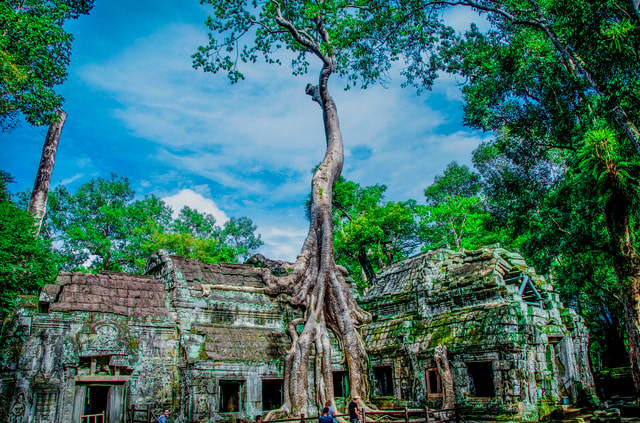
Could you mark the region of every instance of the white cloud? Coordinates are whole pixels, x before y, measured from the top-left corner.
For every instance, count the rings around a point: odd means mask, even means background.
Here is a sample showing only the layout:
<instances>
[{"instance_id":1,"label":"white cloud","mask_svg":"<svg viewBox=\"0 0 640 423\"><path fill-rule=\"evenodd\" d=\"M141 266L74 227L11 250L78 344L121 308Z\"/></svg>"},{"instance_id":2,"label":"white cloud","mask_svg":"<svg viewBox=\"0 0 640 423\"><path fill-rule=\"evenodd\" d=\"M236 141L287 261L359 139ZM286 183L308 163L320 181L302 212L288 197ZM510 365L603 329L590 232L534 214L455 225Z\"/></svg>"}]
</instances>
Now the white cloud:
<instances>
[{"instance_id":1,"label":"white cloud","mask_svg":"<svg viewBox=\"0 0 640 423\"><path fill-rule=\"evenodd\" d=\"M273 226L268 228L262 235L265 240L265 245L260 248L262 254L269 258L283 260L293 262L299 253L305 238L307 234L308 228L300 227L296 227L289 225Z\"/></svg>"},{"instance_id":2,"label":"white cloud","mask_svg":"<svg viewBox=\"0 0 640 423\"><path fill-rule=\"evenodd\" d=\"M211 214L215 217L217 224L221 225L228 221L229 219L225 212L218 207L214 201L190 189L183 189L175 194L161 198L162 200L172 208L174 217L175 217L184 206L188 206L193 209L197 210L201 213L206 213Z\"/></svg>"}]
</instances>

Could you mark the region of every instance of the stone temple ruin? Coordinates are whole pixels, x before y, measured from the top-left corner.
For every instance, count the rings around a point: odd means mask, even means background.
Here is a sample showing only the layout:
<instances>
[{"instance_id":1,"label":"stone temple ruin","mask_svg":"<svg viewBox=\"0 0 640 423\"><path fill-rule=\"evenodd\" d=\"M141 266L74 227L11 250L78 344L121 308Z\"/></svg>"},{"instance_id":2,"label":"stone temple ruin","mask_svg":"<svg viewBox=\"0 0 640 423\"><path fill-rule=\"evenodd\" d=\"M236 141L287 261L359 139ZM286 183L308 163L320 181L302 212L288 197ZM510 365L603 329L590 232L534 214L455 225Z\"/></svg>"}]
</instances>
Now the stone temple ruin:
<instances>
[{"instance_id":1,"label":"stone temple ruin","mask_svg":"<svg viewBox=\"0 0 640 423\"><path fill-rule=\"evenodd\" d=\"M286 332L287 323L301 312L262 292L261 272L246 264L209 264L159 253L149 258L146 275L61 273L55 284L45 286L38 297L19 297L15 311L4 321L0 349L0 422L39 423L79 422L83 415L104 412L108 423L125 422L130 407L168 409L183 422L207 422L256 416L282 405L284 356L291 343ZM576 403L594 398L593 380L588 364L587 333L580 317L560 303L551 286L518 256L498 247L471 252L437 251L421 254L382 271L376 286L358 298L361 306L372 314L372 321L360 328L370 355L371 405L385 407L455 404L464 413L491 413L495 418L535 420L549 414L563 399ZM334 349L333 362L336 403L341 408L349 391L345 368L338 348ZM445 375L439 354L443 353L449 371ZM228 288L235 286L257 288L241 292Z\"/></svg>"}]
</instances>

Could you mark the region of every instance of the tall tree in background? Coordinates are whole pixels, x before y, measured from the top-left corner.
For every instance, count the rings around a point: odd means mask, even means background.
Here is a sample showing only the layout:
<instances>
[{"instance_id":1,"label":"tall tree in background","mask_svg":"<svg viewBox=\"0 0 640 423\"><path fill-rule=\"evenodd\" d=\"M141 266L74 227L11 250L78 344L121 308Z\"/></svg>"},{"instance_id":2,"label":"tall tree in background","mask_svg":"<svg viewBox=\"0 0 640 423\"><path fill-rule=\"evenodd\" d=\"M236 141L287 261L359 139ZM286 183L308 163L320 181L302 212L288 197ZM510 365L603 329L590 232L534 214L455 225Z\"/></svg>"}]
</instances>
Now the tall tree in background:
<instances>
[{"instance_id":1,"label":"tall tree in background","mask_svg":"<svg viewBox=\"0 0 640 423\"><path fill-rule=\"evenodd\" d=\"M64 22L90 12L94 0L5 0L0 7L0 91L0 129L9 129L15 126L21 113L30 125L51 125L56 119L56 110L61 107L62 97L55 92L55 87L66 80L73 36L63 29Z\"/></svg>"},{"instance_id":2,"label":"tall tree in background","mask_svg":"<svg viewBox=\"0 0 640 423\"><path fill-rule=\"evenodd\" d=\"M58 146L61 134L67 115L62 109L57 109L55 121L51 123L45 139L37 174L28 207L28 211L34 216L36 227L36 237L39 234L46 211L47 201L50 183L53 172Z\"/></svg>"},{"instance_id":3,"label":"tall tree in background","mask_svg":"<svg viewBox=\"0 0 640 423\"><path fill-rule=\"evenodd\" d=\"M58 241L56 251L63 256L62 268L69 270L85 267L93 271L98 270L142 272L149 255L163 248L169 253L199 260L204 263L236 262L263 244L260 236L255 234L257 228L248 217L233 218L222 227L217 225L213 215L199 212L187 206L183 207L176 218L172 219L172 209L154 195L138 201L128 179L112 174L108 179L98 178L85 183L72 193L65 186L59 186L52 192L46 227L50 232L48 236ZM231 241L229 233L234 234Z\"/></svg>"},{"instance_id":4,"label":"tall tree in background","mask_svg":"<svg viewBox=\"0 0 640 423\"><path fill-rule=\"evenodd\" d=\"M85 266L97 270L120 271L135 271L140 260L144 260L147 253L141 247L144 242L150 242L153 233L162 232L164 227L169 223L171 211L161 200L152 196L142 200L134 200L135 193L128 179L112 174L108 179L102 178L94 179L82 185L72 194L65 186L59 185L50 195L47 228L51 231L49 235L61 241L57 251L65 257L64 268L69 269Z\"/></svg>"},{"instance_id":5,"label":"tall tree in background","mask_svg":"<svg viewBox=\"0 0 640 423\"><path fill-rule=\"evenodd\" d=\"M484 199L481 194L482 186L479 175L473 172L466 166L460 166L454 161L448 165L443 174L435 177L433 184L424 189L427 207L421 210L422 217L420 221L420 237L424 243L423 250L427 251L438 248L465 249L476 249L486 245L493 244L502 240L499 226L491 231L487 229L490 216L485 207Z\"/></svg>"},{"instance_id":6,"label":"tall tree in background","mask_svg":"<svg viewBox=\"0 0 640 423\"><path fill-rule=\"evenodd\" d=\"M309 68L308 55L322 65L317 86L309 84L306 91L321 107L327 144L326 156L313 175L309 232L290 274L277 278L266 274L269 292L290 294L289 302L304 309L304 326L301 332L296 331L296 321L291 324L292 347L286 358L283 407L270 415L307 413L309 401L320 406L334 397L329 328L334 333L343 351L348 369L350 395L368 398L369 392L366 370L367 356L356 326L369 318L357 305L344 280L344 269L336 265L333 247L333 219L332 211L333 187L341 172L344 156L336 106L329 92L329 79L333 74L346 75L353 84L359 80L366 84L382 77L391 65L384 39L370 36L372 31L390 18L389 2L383 1L344 1L330 0L314 2L273 0L261 2L206 0L213 8L213 15L206 23L216 35L210 35L210 44L201 48L194 57L196 66L212 72L225 71L234 82L244 77L237 68L238 62L255 62L260 55L271 63L280 63L271 54L283 47L297 54L293 62L294 74L305 73ZM308 399L308 374L312 347L315 352L316 398ZM414 36L424 40L429 37L430 26L425 25ZM256 35L253 44L242 46L239 40L244 35ZM394 30L388 30L389 37L394 36Z\"/></svg>"},{"instance_id":7,"label":"tall tree in background","mask_svg":"<svg viewBox=\"0 0 640 423\"><path fill-rule=\"evenodd\" d=\"M417 220L419 207L413 199L402 202L382 202L387 186L377 185L362 187L358 184L340 177L335 186L333 203L334 207L334 238L337 262L347 268L360 288L364 288L376 284L376 272L382 268L405 258L420 245Z\"/></svg>"},{"instance_id":8,"label":"tall tree in background","mask_svg":"<svg viewBox=\"0 0 640 423\"><path fill-rule=\"evenodd\" d=\"M12 182L12 177L5 172L0 171L0 314L10 309L13 305L17 295L33 295L37 293L39 288L45 284L53 281L57 275L56 260L50 249L50 240L43 240L35 235L34 219L29 213L16 206L9 195L6 184Z\"/></svg>"}]
</instances>

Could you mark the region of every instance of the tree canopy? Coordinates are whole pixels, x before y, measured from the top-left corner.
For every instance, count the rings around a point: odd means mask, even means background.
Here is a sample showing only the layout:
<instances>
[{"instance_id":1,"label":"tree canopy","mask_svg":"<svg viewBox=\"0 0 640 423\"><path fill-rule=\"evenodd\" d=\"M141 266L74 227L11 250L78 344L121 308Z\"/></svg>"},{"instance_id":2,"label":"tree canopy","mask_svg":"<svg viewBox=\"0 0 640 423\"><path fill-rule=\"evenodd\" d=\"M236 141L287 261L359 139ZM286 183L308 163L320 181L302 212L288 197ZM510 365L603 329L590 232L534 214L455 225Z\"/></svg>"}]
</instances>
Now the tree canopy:
<instances>
[{"instance_id":1,"label":"tree canopy","mask_svg":"<svg viewBox=\"0 0 640 423\"><path fill-rule=\"evenodd\" d=\"M66 80L73 36L62 28L66 20L76 18L80 15L88 14L93 6L93 0L6 0L0 6L0 30L3 34L0 38L0 127L4 129L11 128L21 113L31 125L50 124L55 117L55 111L62 105L62 98L54 89Z\"/></svg>"},{"instance_id":2,"label":"tree canopy","mask_svg":"<svg viewBox=\"0 0 640 423\"><path fill-rule=\"evenodd\" d=\"M238 261L263 244L260 235L254 234L257 228L248 217L233 218L222 226L218 225L213 215L199 212L187 206L180 210L176 218L172 218L172 209L156 196L148 196L143 199L137 199L128 179L113 174L108 178L96 178L82 185L73 194L62 184L52 191L46 225L50 236L58 241L56 251L64 257L63 268L70 270L84 267L93 270L143 272L147 257L159 249L166 249L169 253L197 259L205 263Z\"/></svg>"}]
</instances>

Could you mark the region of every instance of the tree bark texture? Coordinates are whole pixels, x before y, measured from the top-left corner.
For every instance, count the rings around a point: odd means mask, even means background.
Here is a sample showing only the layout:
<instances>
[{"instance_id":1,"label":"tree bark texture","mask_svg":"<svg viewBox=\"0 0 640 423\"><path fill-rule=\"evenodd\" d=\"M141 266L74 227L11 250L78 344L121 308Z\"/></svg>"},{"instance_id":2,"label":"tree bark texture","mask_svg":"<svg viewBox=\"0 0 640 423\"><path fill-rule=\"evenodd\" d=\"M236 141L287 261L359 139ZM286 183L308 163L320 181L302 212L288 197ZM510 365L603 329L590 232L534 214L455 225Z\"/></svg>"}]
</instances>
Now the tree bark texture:
<instances>
[{"instance_id":1,"label":"tree bark texture","mask_svg":"<svg viewBox=\"0 0 640 423\"><path fill-rule=\"evenodd\" d=\"M615 189L605 205L604 215L609 237L609 242L613 258L614 270L621 294L632 374L636 392L640 392L640 258L634 248L631 234L630 221L630 203L623 192Z\"/></svg>"},{"instance_id":2,"label":"tree bark texture","mask_svg":"<svg viewBox=\"0 0 640 423\"><path fill-rule=\"evenodd\" d=\"M36 221L37 231L36 236L39 234L46 209L48 193L55 162L55 159L59 143L60 136L68 114L61 109L56 109L56 117L49 127L43 148L36 178L28 207L28 211L33 215Z\"/></svg>"},{"instance_id":3,"label":"tree bark texture","mask_svg":"<svg viewBox=\"0 0 640 423\"><path fill-rule=\"evenodd\" d=\"M448 359L448 350L446 346L437 346L434 351L434 356L437 369L441 379L443 396L443 400L442 409L455 409L456 405L456 402L452 375Z\"/></svg>"}]
</instances>

